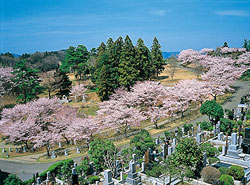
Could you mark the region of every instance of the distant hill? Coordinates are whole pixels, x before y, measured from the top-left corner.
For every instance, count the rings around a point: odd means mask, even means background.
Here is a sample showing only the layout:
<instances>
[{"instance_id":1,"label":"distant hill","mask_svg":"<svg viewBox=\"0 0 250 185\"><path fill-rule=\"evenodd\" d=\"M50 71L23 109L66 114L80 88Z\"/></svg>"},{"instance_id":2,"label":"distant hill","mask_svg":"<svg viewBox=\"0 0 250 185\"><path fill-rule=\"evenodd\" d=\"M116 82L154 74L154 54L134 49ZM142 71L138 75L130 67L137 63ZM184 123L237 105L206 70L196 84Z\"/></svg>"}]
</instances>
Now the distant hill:
<instances>
[{"instance_id":1,"label":"distant hill","mask_svg":"<svg viewBox=\"0 0 250 185\"><path fill-rule=\"evenodd\" d=\"M164 60L165 59L166 59L172 56L172 55L176 56L181 52L162 52Z\"/></svg>"},{"instance_id":2,"label":"distant hill","mask_svg":"<svg viewBox=\"0 0 250 185\"><path fill-rule=\"evenodd\" d=\"M20 57L22 55L11 53L14 57Z\"/></svg>"}]
</instances>

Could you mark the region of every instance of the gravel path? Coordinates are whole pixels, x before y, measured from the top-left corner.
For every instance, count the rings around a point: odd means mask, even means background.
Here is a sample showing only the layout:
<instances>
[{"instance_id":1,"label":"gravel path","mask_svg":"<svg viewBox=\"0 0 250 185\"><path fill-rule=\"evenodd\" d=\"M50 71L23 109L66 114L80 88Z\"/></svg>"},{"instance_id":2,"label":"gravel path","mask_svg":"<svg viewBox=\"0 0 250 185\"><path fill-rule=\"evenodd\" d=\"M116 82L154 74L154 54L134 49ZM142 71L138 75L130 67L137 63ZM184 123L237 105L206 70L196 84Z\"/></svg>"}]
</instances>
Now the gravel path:
<instances>
[{"instance_id":1,"label":"gravel path","mask_svg":"<svg viewBox=\"0 0 250 185\"><path fill-rule=\"evenodd\" d=\"M46 163L26 163L28 162L24 160L22 161L18 160L14 161L0 159L0 169L3 171L13 173L19 176L22 180L26 180L32 178L33 174L37 172L41 172L47 169L51 164L55 163L56 162ZM240 101L240 98L244 95L250 92L249 84L250 84L249 82L240 81L236 81L234 84L237 90L236 91L230 99L225 103L224 103L223 107L227 109L231 109L235 108ZM207 116L202 116L190 122L188 122L188 124L190 123L195 124L195 123L200 121L207 120ZM72 158L78 163L79 163L81 157L75 157L77 158ZM153 137L164 136L163 133L158 133L160 134L153 135Z\"/></svg>"}]
</instances>

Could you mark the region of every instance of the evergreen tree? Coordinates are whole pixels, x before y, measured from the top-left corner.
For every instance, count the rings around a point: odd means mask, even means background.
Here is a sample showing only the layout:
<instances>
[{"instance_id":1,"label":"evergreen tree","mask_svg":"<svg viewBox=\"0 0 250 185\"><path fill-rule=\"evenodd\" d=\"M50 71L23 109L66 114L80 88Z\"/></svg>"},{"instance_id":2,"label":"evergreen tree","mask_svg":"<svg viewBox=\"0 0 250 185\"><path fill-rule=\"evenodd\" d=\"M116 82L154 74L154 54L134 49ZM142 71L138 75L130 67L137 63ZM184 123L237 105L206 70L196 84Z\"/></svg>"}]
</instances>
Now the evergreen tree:
<instances>
[{"instance_id":1,"label":"evergreen tree","mask_svg":"<svg viewBox=\"0 0 250 185\"><path fill-rule=\"evenodd\" d=\"M140 37L137 42L136 51L136 55L135 57L137 70L139 71L139 80L149 80L153 75L152 66L152 62L150 53L149 49L145 46L143 41Z\"/></svg>"},{"instance_id":2,"label":"evergreen tree","mask_svg":"<svg viewBox=\"0 0 250 185\"><path fill-rule=\"evenodd\" d=\"M106 54L105 53L102 57L102 62L103 64L100 70L100 71L97 82L96 81L98 90L97 94L101 100L101 101L108 100L110 95L114 92L114 90L111 77L111 68L109 64L107 63L108 61L108 55Z\"/></svg>"},{"instance_id":3,"label":"evergreen tree","mask_svg":"<svg viewBox=\"0 0 250 185\"><path fill-rule=\"evenodd\" d=\"M26 60L22 60L16 62L13 73L16 76L12 79L15 84L16 84L17 94L18 92L17 100L22 103L27 103L27 102L36 98L37 98L37 95L42 92L42 87L40 86L40 82L41 82L37 74L40 71L28 67Z\"/></svg>"},{"instance_id":4,"label":"evergreen tree","mask_svg":"<svg viewBox=\"0 0 250 185\"><path fill-rule=\"evenodd\" d=\"M119 83L120 85L126 87L129 91L132 85L133 86L135 83L138 77L139 72L138 71L136 68L135 57L135 49L133 45L131 40L128 35L127 35L124 41L124 44L122 48L121 56L118 70L120 75L119 76Z\"/></svg>"},{"instance_id":5,"label":"evergreen tree","mask_svg":"<svg viewBox=\"0 0 250 185\"><path fill-rule=\"evenodd\" d=\"M87 63L89 55L89 54L86 47L82 45L78 45L76 48L71 46L67 49L65 59L61 68L64 72L68 72L71 71L75 73L75 77L80 80L87 74L89 73L89 71Z\"/></svg>"},{"instance_id":6,"label":"evergreen tree","mask_svg":"<svg viewBox=\"0 0 250 185\"><path fill-rule=\"evenodd\" d=\"M56 94L61 96L65 95L68 96L71 88L72 83L69 79L69 78L66 73L67 72L62 71L61 69L57 68L55 73L54 74L55 81L54 84L55 89L59 89L59 92Z\"/></svg>"},{"instance_id":7,"label":"evergreen tree","mask_svg":"<svg viewBox=\"0 0 250 185\"><path fill-rule=\"evenodd\" d=\"M250 41L249 41L246 39L244 39L243 48L245 48L247 52L248 51L250 50Z\"/></svg>"},{"instance_id":8,"label":"evergreen tree","mask_svg":"<svg viewBox=\"0 0 250 185\"><path fill-rule=\"evenodd\" d=\"M155 76L158 76L164 69L164 62L162 54L162 51L160 49L161 47L156 37L155 37L153 41L153 43L151 47L151 54L153 66L153 70L156 72L154 72Z\"/></svg>"},{"instance_id":9,"label":"evergreen tree","mask_svg":"<svg viewBox=\"0 0 250 185\"><path fill-rule=\"evenodd\" d=\"M223 46L221 47L229 47L227 43L228 42L224 42Z\"/></svg>"}]
</instances>

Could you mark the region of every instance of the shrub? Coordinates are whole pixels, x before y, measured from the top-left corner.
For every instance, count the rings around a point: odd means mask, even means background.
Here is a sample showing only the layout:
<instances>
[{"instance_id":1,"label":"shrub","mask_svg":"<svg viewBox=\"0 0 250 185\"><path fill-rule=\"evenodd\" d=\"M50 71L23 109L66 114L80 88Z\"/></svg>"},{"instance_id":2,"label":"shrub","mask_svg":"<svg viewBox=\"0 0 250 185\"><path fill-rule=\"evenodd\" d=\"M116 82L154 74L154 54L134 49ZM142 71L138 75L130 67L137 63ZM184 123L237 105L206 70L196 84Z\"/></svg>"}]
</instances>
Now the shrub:
<instances>
[{"instance_id":1,"label":"shrub","mask_svg":"<svg viewBox=\"0 0 250 185\"><path fill-rule=\"evenodd\" d=\"M89 184L93 184L97 181L100 181L100 178L97 176L89 176L91 177L87 177L89 178L87 179L89 183Z\"/></svg>"},{"instance_id":2,"label":"shrub","mask_svg":"<svg viewBox=\"0 0 250 185\"><path fill-rule=\"evenodd\" d=\"M206 152L208 157L213 157L219 153L216 147L215 148L212 144L208 143L203 143L201 146L201 150L204 152Z\"/></svg>"},{"instance_id":3,"label":"shrub","mask_svg":"<svg viewBox=\"0 0 250 185\"><path fill-rule=\"evenodd\" d=\"M235 178L233 179L240 180L244 177L245 172L244 174L244 170L243 167L234 165L233 164L230 168L230 174L228 175L232 175L231 176Z\"/></svg>"},{"instance_id":4,"label":"shrub","mask_svg":"<svg viewBox=\"0 0 250 185\"><path fill-rule=\"evenodd\" d=\"M229 175L231 172L230 173L231 169L224 167L220 167L219 170L221 174L225 174Z\"/></svg>"},{"instance_id":5,"label":"shrub","mask_svg":"<svg viewBox=\"0 0 250 185\"><path fill-rule=\"evenodd\" d=\"M213 167L209 166L207 167L206 167L202 170L201 175L202 173L202 177L206 183L216 184L217 183L220 176L220 171L217 169Z\"/></svg>"},{"instance_id":6,"label":"shrub","mask_svg":"<svg viewBox=\"0 0 250 185\"><path fill-rule=\"evenodd\" d=\"M190 178L194 178L195 177L195 173L189 168L188 168L185 173L185 177Z\"/></svg>"},{"instance_id":7,"label":"shrub","mask_svg":"<svg viewBox=\"0 0 250 185\"><path fill-rule=\"evenodd\" d=\"M219 146L218 149L219 152L222 152L222 146Z\"/></svg>"},{"instance_id":8,"label":"shrub","mask_svg":"<svg viewBox=\"0 0 250 185\"><path fill-rule=\"evenodd\" d=\"M219 179L220 185L234 185L234 181L232 177L232 176L224 174L222 175L221 175Z\"/></svg>"},{"instance_id":9,"label":"shrub","mask_svg":"<svg viewBox=\"0 0 250 185\"><path fill-rule=\"evenodd\" d=\"M219 159L215 157L212 157L208 158L209 165L210 164L211 164L215 163L219 161Z\"/></svg>"},{"instance_id":10,"label":"shrub","mask_svg":"<svg viewBox=\"0 0 250 185\"><path fill-rule=\"evenodd\" d=\"M22 185L23 184L20 178L19 178L15 175L14 174L10 174L4 181L4 185Z\"/></svg>"}]
</instances>

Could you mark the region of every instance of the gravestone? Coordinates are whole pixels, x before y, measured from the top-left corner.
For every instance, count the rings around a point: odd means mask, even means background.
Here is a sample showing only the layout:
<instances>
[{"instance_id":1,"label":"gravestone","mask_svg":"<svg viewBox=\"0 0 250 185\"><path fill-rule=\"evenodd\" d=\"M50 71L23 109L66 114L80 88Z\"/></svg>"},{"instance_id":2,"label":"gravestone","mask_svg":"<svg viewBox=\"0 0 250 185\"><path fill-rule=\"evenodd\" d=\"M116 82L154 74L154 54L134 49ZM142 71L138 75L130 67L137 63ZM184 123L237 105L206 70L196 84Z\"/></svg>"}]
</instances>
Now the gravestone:
<instances>
[{"instance_id":1,"label":"gravestone","mask_svg":"<svg viewBox=\"0 0 250 185\"><path fill-rule=\"evenodd\" d=\"M63 147L62 146L61 142L58 143L59 148Z\"/></svg>"},{"instance_id":2,"label":"gravestone","mask_svg":"<svg viewBox=\"0 0 250 185\"><path fill-rule=\"evenodd\" d=\"M218 135L218 140L222 141L223 140L223 136L224 136L223 132L220 132Z\"/></svg>"},{"instance_id":3,"label":"gravestone","mask_svg":"<svg viewBox=\"0 0 250 185\"><path fill-rule=\"evenodd\" d=\"M239 145L237 143L237 133L232 133L231 136L231 144L229 145L229 149L227 151L227 155L228 157L237 158L237 159L240 158L239 155Z\"/></svg>"},{"instance_id":4,"label":"gravestone","mask_svg":"<svg viewBox=\"0 0 250 185\"><path fill-rule=\"evenodd\" d=\"M182 127L182 131L183 135L185 135L185 131L184 127Z\"/></svg>"},{"instance_id":5,"label":"gravestone","mask_svg":"<svg viewBox=\"0 0 250 185\"><path fill-rule=\"evenodd\" d=\"M126 179L126 181L125 185L140 185L141 183L140 179L137 175L136 170L135 163L134 161L130 161L129 165L129 169L128 176Z\"/></svg>"},{"instance_id":6,"label":"gravestone","mask_svg":"<svg viewBox=\"0 0 250 185\"><path fill-rule=\"evenodd\" d=\"M73 167L74 165L74 168L77 168L77 163L74 163Z\"/></svg>"},{"instance_id":7,"label":"gravestone","mask_svg":"<svg viewBox=\"0 0 250 185\"><path fill-rule=\"evenodd\" d=\"M177 146L176 145L176 138L173 138L173 147Z\"/></svg>"},{"instance_id":8,"label":"gravestone","mask_svg":"<svg viewBox=\"0 0 250 185\"><path fill-rule=\"evenodd\" d=\"M192 136L194 136L194 127L192 126L191 130L192 128Z\"/></svg>"},{"instance_id":9,"label":"gravestone","mask_svg":"<svg viewBox=\"0 0 250 185\"><path fill-rule=\"evenodd\" d=\"M136 154L132 154L132 158L135 163L136 161Z\"/></svg>"},{"instance_id":10,"label":"gravestone","mask_svg":"<svg viewBox=\"0 0 250 185\"><path fill-rule=\"evenodd\" d=\"M169 146L168 149L168 156L170 156L172 154L173 148L174 147Z\"/></svg>"},{"instance_id":11,"label":"gravestone","mask_svg":"<svg viewBox=\"0 0 250 185\"><path fill-rule=\"evenodd\" d=\"M123 183L124 182L123 173L121 170L120 175L120 183Z\"/></svg>"},{"instance_id":12,"label":"gravestone","mask_svg":"<svg viewBox=\"0 0 250 185\"><path fill-rule=\"evenodd\" d=\"M78 175L76 171L76 168L73 168L72 171L72 185L78 185Z\"/></svg>"},{"instance_id":13,"label":"gravestone","mask_svg":"<svg viewBox=\"0 0 250 185\"><path fill-rule=\"evenodd\" d=\"M18 147L17 149L16 147L16 153L20 152L19 151Z\"/></svg>"},{"instance_id":14,"label":"gravestone","mask_svg":"<svg viewBox=\"0 0 250 185\"><path fill-rule=\"evenodd\" d=\"M8 159L9 155L8 152L6 152L6 156Z\"/></svg>"},{"instance_id":15,"label":"gravestone","mask_svg":"<svg viewBox=\"0 0 250 185\"><path fill-rule=\"evenodd\" d=\"M199 123L197 131L199 134L201 131L201 127Z\"/></svg>"},{"instance_id":16,"label":"gravestone","mask_svg":"<svg viewBox=\"0 0 250 185\"><path fill-rule=\"evenodd\" d=\"M12 152L12 150L10 146L9 148L9 152Z\"/></svg>"},{"instance_id":17,"label":"gravestone","mask_svg":"<svg viewBox=\"0 0 250 185\"><path fill-rule=\"evenodd\" d=\"M160 143L159 139L155 139L155 144L157 145L161 144Z\"/></svg>"},{"instance_id":18,"label":"gravestone","mask_svg":"<svg viewBox=\"0 0 250 185\"><path fill-rule=\"evenodd\" d=\"M167 145L164 143L162 146L162 157L164 157L164 159L167 155Z\"/></svg>"},{"instance_id":19,"label":"gravestone","mask_svg":"<svg viewBox=\"0 0 250 185\"><path fill-rule=\"evenodd\" d=\"M41 180L40 177L37 177L37 185L40 185L41 184Z\"/></svg>"},{"instance_id":20,"label":"gravestone","mask_svg":"<svg viewBox=\"0 0 250 185\"><path fill-rule=\"evenodd\" d=\"M205 151L203 154L203 167L206 167L207 163L207 153Z\"/></svg>"},{"instance_id":21,"label":"gravestone","mask_svg":"<svg viewBox=\"0 0 250 185\"><path fill-rule=\"evenodd\" d=\"M68 152L66 148L64 151L64 156L68 156Z\"/></svg>"},{"instance_id":22,"label":"gravestone","mask_svg":"<svg viewBox=\"0 0 250 185\"><path fill-rule=\"evenodd\" d=\"M47 173L46 181L47 179L49 182L50 178L51 175L49 170Z\"/></svg>"},{"instance_id":23,"label":"gravestone","mask_svg":"<svg viewBox=\"0 0 250 185\"><path fill-rule=\"evenodd\" d=\"M5 153L5 148L3 146L2 151L2 153Z\"/></svg>"},{"instance_id":24,"label":"gravestone","mask_svg":"<svg viewBox=\"0 0 250 185\"><path fill-rule=\"evenodd\" d=\"M66 95L63 95L61 100L59 100L59 103L63 104L64 103L68 103L69 102Z\"/></svg>"},{"instance_id":25,"label":"gravestone","mask_svg":"<svg viewBox=\"0 0 250 185\"><path fill-rule=\"evenodd\" d=\"M104 173L104 180L103 185L114 185L114 182L112 180L112 174L111 170L107 169L109 170L105 170Z\"/></svg>"},{"instance_id":26,"label":"gravestone","mask_svg":"<svg viewBox=\"0 0 250 185\"><path fill-rule=\"evenodd\" d=\"M56 157L54 149L52 152L51 159L55 159Z\"/></svg>"},{"instance_id":27,"label":"gravestone","mask_svg":"<svg viewBox=\"0 0 250 185\"><path fill-rule=\"evenodd\" d=\"M120 161L118 160L116 160L115 163L115 177L117 178L119 176L121 169L122 166Z\"/></svg>"},{"instance_id":28,"label":"gravestone","mask_svg":"<svg viewBox=\"0 0 250 185\"><path fill-rule=\"evenodd\" d=\"M99 181L96 181L96 185L99 185Z\"/></svg>"},{"instance_id":29,"label":"gravestone","mask_svg":"<svg viewBox=\"0 0 250 185\"><path fill-rule=\"evenodd\" d=\"M196 140L198 144L201 144L201 134L199 133L198 132Z\"/></svg>"},{"instance_id":30,"label":"gravestone","mask_svg":"<svg viewBox=\"0 0 250 185\"><path fill-rule=\"evenodd\" d=\"M26 146L23 146L23 153L24 153L28 152L26 150Z\"/></svg>"},{"instance_id":31,"label":"gravestone","mask_svg":"<svg viewBox=\"0 0 250 185\"><path fill-rule=\"evenodd\" d=\"M82 98L82 102L85 103L86 101L85 95L83 95Z\"/></svg>"},{"instance_id":32,"label":"gravestone","mask_svg":"<svg viewBox=\"0 0 250 185\"><path fill-rule=\"evenodd\" d=\"M76 153L78 153L79 155L80 151L79 147L78 146L76 149Z\"/></svg>"},{"instance_id":33,"label":"gravestone","mask_svg":"<svg viewBox=\"0 0 250 185\"><path fill-rule=\"evenodd\" d=\"M145 162L142 162L142 172L146 171L145 170Z\"/></svg>"}]
</instances>

